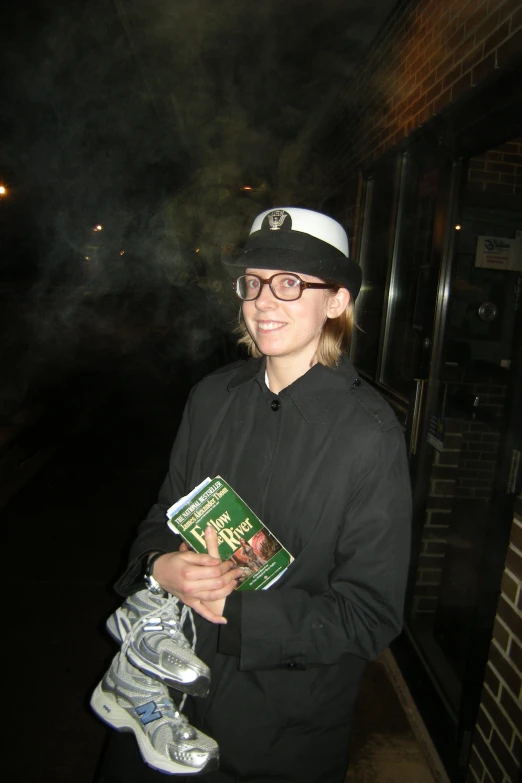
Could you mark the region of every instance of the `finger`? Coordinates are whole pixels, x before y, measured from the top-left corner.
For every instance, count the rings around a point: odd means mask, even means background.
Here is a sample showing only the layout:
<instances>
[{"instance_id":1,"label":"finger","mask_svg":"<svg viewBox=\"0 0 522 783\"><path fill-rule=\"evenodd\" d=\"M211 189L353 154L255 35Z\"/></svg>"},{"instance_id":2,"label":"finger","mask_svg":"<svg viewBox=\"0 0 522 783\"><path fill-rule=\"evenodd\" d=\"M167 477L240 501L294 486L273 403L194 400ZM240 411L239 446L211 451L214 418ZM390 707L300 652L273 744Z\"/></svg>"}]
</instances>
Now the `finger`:
<instances>
[{"instance_id":1,"label":"finger","mask_svg":"<svg viewBox=\"0 0 522 783\"><path fill-rule=\"evenodd\" d=\"M210 592L214 591L222 593L221 597L230 594L236 585L236 577L227 574L219 578L193 581L187 579L182 586L182 590L189 595L208 600L207 596Z\"/></svg>"},{"instance_id":2,"label":"finger","mask_svg":"<svg viewBox=\"0 0 522 783\"><path fill-rule=\"evenodd\" d=\"M183 541L180 545L179 549L178 551L182 552L186 552L190 551L188 545Z\"/></svg>"},{"instance_id":3,"label":"finger","mask_svg":"<svg viewBox=\"0 0 522 783\"><path fill-rule=\"evenodd\" d=\"M216 564L216 558L208 554L203 554L197 553L190 549L185 550L179 549L178 556L186 563L190 563L203 566L215 566ZM217 558L218 562L221 563L220 558Z\"/></svg>"},{"instance_id":4,"label":"finger","mask_svg":"<svg viewBox=\"0 0 522 783\"><path fill-rule=\"evenodd\" d=\"M183 582L182 589L185 589L186 585L193 583L196 586L201 587L202 582L208 583L211 579L214 582L213 587L219 587L226 584L238 578L241 572L238 568L228 566L224 567L225 563L218 566L196 567L191 565L187 566L181 571L181 575Z\"/></svg>"},{"instance_id":5,"label":"finger","mask_svg":"<svg viewBox=\"0 0 522 783\"><path fill-rule=\"evenodd\" d=\"M210 556L216 557L220 557L219 553L217 533L212 525L207 525L206 529L204 534L207 547L207 551Z\"/></svg>"},{"instance_id":6,"label":"finger","mask_svg":"<svg viewBox=\"0 0 522 783\"><path fill-rule=\"evenodd\" d=\"M189 606L201 616L210 622L217 624L226 624L227 620L222 616L216 614L203 604L201 600L197 599L193 599L184 603Z\"/></svg>"}]
</instances>

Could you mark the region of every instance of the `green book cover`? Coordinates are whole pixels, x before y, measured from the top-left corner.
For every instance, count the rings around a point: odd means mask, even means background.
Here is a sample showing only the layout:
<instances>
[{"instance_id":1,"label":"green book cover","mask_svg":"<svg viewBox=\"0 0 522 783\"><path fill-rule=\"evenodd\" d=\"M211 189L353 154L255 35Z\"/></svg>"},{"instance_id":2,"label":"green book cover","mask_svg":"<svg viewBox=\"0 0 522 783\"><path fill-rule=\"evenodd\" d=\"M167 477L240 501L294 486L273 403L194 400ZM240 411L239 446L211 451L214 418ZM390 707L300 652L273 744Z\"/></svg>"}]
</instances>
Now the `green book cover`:
<instances>
[{"instance_id":1,"label":"green book cover","mask_svg":"<svg viewBox=\"0 0 522 783\"><path fill-rule=\"evenodd\" d=\"M167 511L168 525L176 533L181 536L192 549L200 553L207 552L204 532L207 525L212 525L217 532L219 553L222 560L228 559L235 563L242 571L237 590L251 590L266 589L282 575L293 560L292 556L263 524L255 514L225 480L218 476L212 479L207 478L190 493L178 501Z\"/></svg>"}]
</instances>

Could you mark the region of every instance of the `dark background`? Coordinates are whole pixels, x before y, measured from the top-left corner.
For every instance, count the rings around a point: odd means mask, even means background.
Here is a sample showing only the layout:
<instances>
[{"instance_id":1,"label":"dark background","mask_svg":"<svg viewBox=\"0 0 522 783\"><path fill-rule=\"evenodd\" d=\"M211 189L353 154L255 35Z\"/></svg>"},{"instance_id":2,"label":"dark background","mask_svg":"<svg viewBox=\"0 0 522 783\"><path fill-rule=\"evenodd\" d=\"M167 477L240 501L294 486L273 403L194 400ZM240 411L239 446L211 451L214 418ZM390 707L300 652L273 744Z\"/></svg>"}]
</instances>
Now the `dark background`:
<instances>
[{"instance_id":1,"label":"dark background","mask_svg":"<svg viewBox=\"0 0 522 783\"><path fill-rule=\"evenodd\" d=\"M315 185L322 154L308 144L309 131L350 80L358 61L395 3L388 0L325 0L320 5L304 0L110 0L9 3L0 17L0 182L7 190L0 198L0 515L6 539L8 618L4 645L10 739L5 763L10 781L91 781L106 730L88 711L88 698L115 651L102 626L119 601L111 586L122 569L135 529L155 498L189 388L206 373L237 356L232 333L237 310L220 264L222 252L244 241L255 214L277 203L318 206L325 197Z\"/></svg>"}]
</instances>

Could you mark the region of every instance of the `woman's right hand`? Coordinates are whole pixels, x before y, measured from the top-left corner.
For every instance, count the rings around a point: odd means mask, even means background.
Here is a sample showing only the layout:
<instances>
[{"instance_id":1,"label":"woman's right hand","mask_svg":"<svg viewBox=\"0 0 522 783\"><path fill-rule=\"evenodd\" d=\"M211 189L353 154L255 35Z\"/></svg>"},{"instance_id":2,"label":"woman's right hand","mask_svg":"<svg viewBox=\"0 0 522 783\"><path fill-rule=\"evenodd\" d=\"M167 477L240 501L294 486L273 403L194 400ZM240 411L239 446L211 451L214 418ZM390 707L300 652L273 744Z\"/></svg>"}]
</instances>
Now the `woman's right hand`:
<instances>
[{"instance_id":1,"label":"woman's right hand","mask_svg":"<svg viewBox=\"0 0 522 783\"><path fill-rule=\"evenodd\" d=\"M223 624L227 621L202 604L203 601L208 602L218 601L225 598L234 590L240 571L228 561L223 561L208 554L199 554L192 551L179 551L161 555L154 563L153 575L163 589L177 597L204 617L211 622Z\"/></svg>"}]
</instances>

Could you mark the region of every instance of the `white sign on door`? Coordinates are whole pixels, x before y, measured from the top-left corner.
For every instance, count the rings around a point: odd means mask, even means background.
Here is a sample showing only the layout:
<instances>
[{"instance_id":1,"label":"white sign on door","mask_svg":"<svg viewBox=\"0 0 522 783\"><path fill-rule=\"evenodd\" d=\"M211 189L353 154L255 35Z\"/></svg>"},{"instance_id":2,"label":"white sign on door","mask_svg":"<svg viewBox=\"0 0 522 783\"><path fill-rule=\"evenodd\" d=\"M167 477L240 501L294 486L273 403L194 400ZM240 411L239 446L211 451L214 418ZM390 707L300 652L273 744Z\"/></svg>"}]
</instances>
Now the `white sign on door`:
<instances>
[{"instance_id":1,"label":"white sign on door","mask_svg":"<svg viewBox=\"0 0 522 783\"><path fill-rule=\"evenodd\" d=\"M520 237L512 238L484 236L478 236L475 263L476 267L493 269L497 269L515 271L522 271L522 257Z\"/></svg>"}]
</instances>

